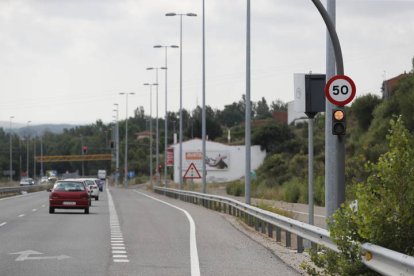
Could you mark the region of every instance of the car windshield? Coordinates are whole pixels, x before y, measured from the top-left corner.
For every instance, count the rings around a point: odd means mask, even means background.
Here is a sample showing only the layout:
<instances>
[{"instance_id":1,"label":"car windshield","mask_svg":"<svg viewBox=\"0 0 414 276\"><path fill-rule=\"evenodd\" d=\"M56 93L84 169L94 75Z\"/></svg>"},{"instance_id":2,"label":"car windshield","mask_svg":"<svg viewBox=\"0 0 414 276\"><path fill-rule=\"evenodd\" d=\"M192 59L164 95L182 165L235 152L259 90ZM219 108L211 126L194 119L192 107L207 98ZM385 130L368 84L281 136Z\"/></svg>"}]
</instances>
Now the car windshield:
<instances>
[{"instance_id":1,"label":"car windshield","mask_svg":"<svg viewBox=\"0 0 414 276\"><path fill-rule=\"evenodd\" d=\"M54 190L57 191L84 191L85 189L84 185L82 183L74 182L61 182L56 184Z\"/></svg>"}]
</instances>

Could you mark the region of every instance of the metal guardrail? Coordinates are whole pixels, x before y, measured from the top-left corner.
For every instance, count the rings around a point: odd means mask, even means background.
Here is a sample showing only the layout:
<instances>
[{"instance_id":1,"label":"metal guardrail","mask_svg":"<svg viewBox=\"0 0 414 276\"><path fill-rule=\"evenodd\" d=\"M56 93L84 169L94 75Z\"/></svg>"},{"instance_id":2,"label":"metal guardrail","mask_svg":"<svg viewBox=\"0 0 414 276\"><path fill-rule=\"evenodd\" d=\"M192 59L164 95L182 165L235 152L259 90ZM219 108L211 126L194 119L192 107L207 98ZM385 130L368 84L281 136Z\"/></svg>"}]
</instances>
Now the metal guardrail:
<instances>
[{"instance_id":1,"label":"metal guardrail","mask_svg":"<svg viewBox=\"0 0 414 276\"><path fill-rule=\"evenodd\" d=\"M262 233L268 233L269 237L273 237L273 231L275 230L277 242L281 242L281 231L285 231L285 237L286 247L291 247L291 233L297 236L297 250L299 253L303 252L303 238L317 244L324 246L336 252L339 252L337 246L330 238L329 231L324 229L276 214L226 197L195 192L158 187L154 187L155 192L161 194L188 202L196 204L241 218L250 226L254 226L257 231L261 230ZM362 261L366 266L375 271L384 275L394 275L403 276L414 275L414 257L409 256L383 247L368 243L361 244L363 252Z\"/></svg>"},{"instance_id":2,"label":"metal guardrail","mask_svg":"<svg viewBox=\"0 0 414 276\"><path fill-rule=\"evenodd\" d=\"M6 187L1 187L0 190L0 194L19 193L20 193L23 191L30 192L30 191L39 189L39 186L41 189L47 187L44 185L26 185L24 186Z\"/></svg>"},{"instance_id":3,"label":"metal guardrail","mask_svg":"<svg viewBox=\"0 0 414 276\"><path fill-rule=\"evenodd\" d=\"M363 263L371 269L385 275L396 275L400 276L409 275L414 275L414 257L409 256L383 247L368 243L364 243L362 247L365 253L362 259Z\"/></svg>"},{"instance_id":4,"label":"metal guardrail","mask_svg":"<svg viewBox=\"0 0 414 276\"><path fill-rule=\"evenodd\" d=\"M180 190L171 189L167 188L155 187L154 191L171 197L178 198L184 201L202 205L208 208L218 210L242 218L250 226L254 226L257 231L261 230L262 233L267 233L269 237L273 237L273 230L275 230L276 239L277 243L282 241L282 230L284 233L286 247L291 247L291 234L295 235L297 239L297 251L300 253L304 251L303 244L303 239L322 245L334 251L338 252L337 246L331 240L327 230L276 214L229 198L220 196Z\"/></svg>"}]
</instances>

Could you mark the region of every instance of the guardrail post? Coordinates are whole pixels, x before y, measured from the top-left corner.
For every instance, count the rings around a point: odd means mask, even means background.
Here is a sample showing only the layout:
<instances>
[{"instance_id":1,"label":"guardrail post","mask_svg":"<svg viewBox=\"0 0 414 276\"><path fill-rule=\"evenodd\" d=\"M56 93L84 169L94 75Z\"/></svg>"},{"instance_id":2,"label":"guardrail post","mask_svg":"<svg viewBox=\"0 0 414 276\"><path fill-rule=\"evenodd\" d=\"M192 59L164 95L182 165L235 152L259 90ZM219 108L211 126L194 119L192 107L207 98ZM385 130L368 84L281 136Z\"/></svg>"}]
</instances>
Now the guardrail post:
<instances>
[{"instance_id":1,"label":"guardrail post","mask_svg":"<svg viewBox=\"0 0 414 276\"><path fill-rule=\"evenodd\" d=\"M285 243L286 247L289 247L290 249L291 245L291 233L286 231L285 232L286 239Z\"/></svg>"},{"instance_id":2,"label":"guardrail post","mask_svg":"<svg viewBox=\"0 0 414 276\"><path fill-rule=\"evenodd\" d=\"M272 226L269 222L268 227L268 231L267 229L268 233L268 237L272 238L273 236L273 224Z\"/></svg>"},{"instance_id":3,"label":"guardrail post","mask_svg":"<svg viewBox=\"0 0 414 276\"><path fill-rule=\"evenodd\" d=\"M303 238L299 236L297 236L297 251L298 253L302 253L304 250L303 242Z\"/></svg>"},{"instance_id":4,"label":"guardrail post","mask_svg":"<svg viewBox=\"0 0 414 276\"><path fill-rule=\"evenodd\" d=\"M265 234L266 232L266 223L263 221L261 221L260 224L262 234Z\"/></svg>"},{"instance_id":5,"label":"guardrail post","mask_svg":"<svg viewBox=\"0 0 414 276\"><path fill-rule=\"evenodd\" d=\"M257 218L254 218L254 227L256 231L259 231L259 222Z\"/></svg>"},{"instance_id":6,"label":"guardrail post","mask_svg":"<svg viewBox=\"0 0 414 276\"><path fill-rule=\"evenodd\" d=\"M276 227L275 230L276 238L276 242L279 242L280 244L281 240L281 229L278 227Z\"/></svg>"}]
</instances>

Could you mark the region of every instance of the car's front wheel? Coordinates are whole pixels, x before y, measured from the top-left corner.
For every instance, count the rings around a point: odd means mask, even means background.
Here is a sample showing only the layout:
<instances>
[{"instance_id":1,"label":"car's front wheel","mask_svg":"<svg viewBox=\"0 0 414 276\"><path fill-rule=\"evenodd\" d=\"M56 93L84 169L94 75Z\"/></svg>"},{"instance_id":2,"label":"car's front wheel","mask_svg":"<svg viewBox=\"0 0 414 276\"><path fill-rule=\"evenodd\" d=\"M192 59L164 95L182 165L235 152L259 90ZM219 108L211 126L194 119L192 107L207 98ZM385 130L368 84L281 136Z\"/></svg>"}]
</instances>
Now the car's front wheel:
<instances>
[{"instance_id":1,"label":"car's front wheel","mask_svg":"<svg viewBox=\"0 0 414 276\"><path fill-rule=\"evenodd\" d=\"M99 196L96 196L95 199L97 202L99 200Z\"/></svg>"},{"instance_id":2,"label":"car's front wheel","mask_svg":"<svg viewBox=\"0 0 414 276\"><path fill-rule=\"evenodd\" d=\"M85 208L84 212L85 214L89 214L89 207Z\"/></svg>"},{"instance_id":3,"label":"car's front wheel","mask_svg":"<svg viewBox=\"0 0 414 276\"><path fill-rule=\"evenodd\" d=\"M54 213L55 209L53 207L49 207L49 213L52 214Z\"/></svg>"}]
</instances>

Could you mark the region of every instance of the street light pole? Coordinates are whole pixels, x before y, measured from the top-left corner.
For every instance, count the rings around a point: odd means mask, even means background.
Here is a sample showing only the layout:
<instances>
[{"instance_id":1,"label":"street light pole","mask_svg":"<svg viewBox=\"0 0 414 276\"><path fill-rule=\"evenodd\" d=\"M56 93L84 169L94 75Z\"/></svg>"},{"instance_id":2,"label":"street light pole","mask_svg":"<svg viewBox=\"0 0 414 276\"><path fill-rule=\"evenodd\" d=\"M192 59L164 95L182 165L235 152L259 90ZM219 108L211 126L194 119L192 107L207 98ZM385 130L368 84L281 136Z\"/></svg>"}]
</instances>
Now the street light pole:
<instances>
[{"instance_id":1,"label":"street light pole","mask_svg":"<svg viewBox=\"0 0 414 276\"><path fill-rule=\"evenodd\" d=\"M246 37L246 87L245 110L245 170L245 200L246 204L250 204L251 202L250 196L251 180L250 176L251 166L251 117L250 94L250 90L251 86L250 79L250 59L251 55L250 48L250 0L247 0L247 14Z\"/></svg>"},{"instance_id":2,"label":"street light pole","mask_svg":"<svg viewBox=\"0 0 414 276\"><path fill-rule=\"evenodd\" d=\"M30 138L29 125L31 122L32 121L27 121L27 129L29 133L28 132L27 141L27 153L26 168L27 178L29 178L29 142Z\"/></svg>"},{"instance_id":3,"label":"street light pole","mask_svg":"<svg viewBox=\"0 0 414 276\"><path fill-rule=\"evenodd\" d=\"M10 159L9 172L9 177L10 183L12 180L12 168L13 170L12 165L12 120L14 117L15 116L10 116L10 128L9 137L10 153L9 151L10 155Z\"/></svg>"},{"instance_id":4,"label":"street light pole","mask_svg":"<svg viewBox=\"0 0 414 276\"><path fill-rule=\"evenodd\" d=\"M167 46L161 45L155 45L154 48L164 48L165 50L165 67L161 68L165 70L165 131L164 144L165 142L164 149L164 186L167 187L167 165L168 145L168 109L167 102L168 104L167 97L167 91L168 87L167 82L167 71L168 67L167 60L167 49L170 48L178 48L178 46L174 45Z\"/></svg>"},{"instance_id":5,"label":"street light pole","mask_svg":"<svg viewBox=\"0 0 414 276\"><path fill-rule=\"evenodd\" d=\"M202 3L202 150L203 154L202 169L202 177L203 189L203 193L207 193L206 173L207 175L206 168L206 111L205 102L206 104L205 89L205 1L203 0Z\"/></svg>"},{"instance_id":6,"label":"street light pole","mask_svg":"<svg viewBox=\"0 0 414 276\"><path fill-rule=\"evenodd\" d=\"M115 134L115 138L116 164L115 179L115 183L116 187L118 186L119 176L119 122L119 105L120 104L116 103L113 105L117 107L116 108L114 111L116 111L116 127L115 125L116 130Z\"/></svg>"},{"instance_id":7,"label":"street light pole","mask_svg":"<svg viewBox=\"0 0 414 276\"><path fill-rule=\"evenodd\" d=\"M159 69L163 69L165 67L148 67L147 70L155 70L156 72L156 80L155 84L157 84L156 87L156 175L157 183L158 187L160 183L159 162L159 127L158 108L158 86L159 88L158 81L158 71Z\"/></svg>"},{"instance_id":8,"label":"street light pole","mask_svg":"<svg viewBox=\"0 0 414 276\"><path fill-rule=\"evenodd\" d=\"M166 16L180 16L180 110L179 108L180 123L179 130L180 134L179 141L179 188L182 189L183 180L182 175L182 138L183 134L182 123L182 66L183 68L182 59L182 17L185 16L198 16L194 13L167 13Z\"/></svg>"},{"instance_id":9,"label":"street light pole","mask_svg":"<svg viewBox=\"0 0 414 276\"><path fill-rule=\"evenodd\" d=\"M127 157L128 151L128 95L132 95L136 94L132 92L129 93L121 92L120 95L126 95L126 113L125 132L125 148L124 171L124 185L126 189L128 186L128 160L127 162L128 155Z\"/></svg>"},{"instance_id":10,"label":"street light pole","mask_svg":"<svg viewBox=\"0 0 414 276\"><path fill-rule=\"evenodd\" d=\"M152 140L153 136L152 131L152 86L158 86L158 83L151 83L153 84L148 83L144 83L145 86L149 86L150 88L150 182L152 187L153 171L153 165L152 167L153 161L153 154Z\"/></svg>"}]
</instances>

